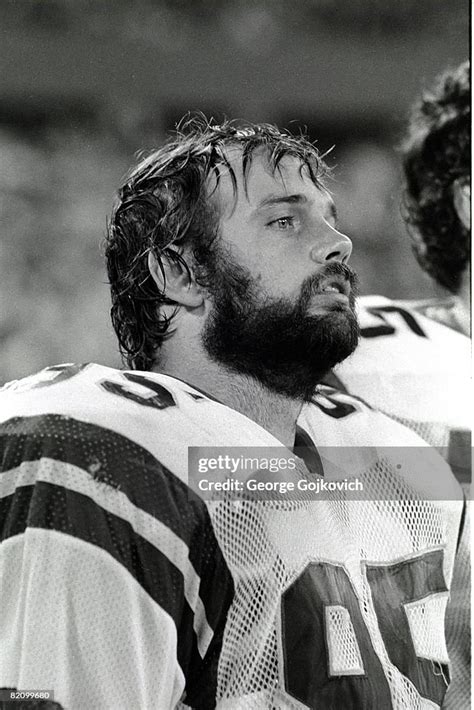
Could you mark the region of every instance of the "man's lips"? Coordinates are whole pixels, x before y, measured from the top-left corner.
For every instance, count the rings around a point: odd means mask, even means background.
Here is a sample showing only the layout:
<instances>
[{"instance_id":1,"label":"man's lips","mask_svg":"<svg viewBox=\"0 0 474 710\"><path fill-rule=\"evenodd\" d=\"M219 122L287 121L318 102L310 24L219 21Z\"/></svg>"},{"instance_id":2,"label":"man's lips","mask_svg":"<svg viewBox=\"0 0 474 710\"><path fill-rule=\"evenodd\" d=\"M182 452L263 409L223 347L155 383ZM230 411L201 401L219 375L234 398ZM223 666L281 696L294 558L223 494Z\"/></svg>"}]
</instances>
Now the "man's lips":
<instances>
[{"instance_id":1,"label":"man's lips","mask_svg":"<svg viewBox=\"0 0 474 710\"><path fill-rule=\"evenodd\" d=\"M324 278L319 282L317 287L313 293L320 294L324 293L333 294L339 294L348 298L350 295L351 287L349 280L341 276L331 275L330 277Z\"/></svg>"},{"instance_id":2,"label":"man's lips","mask_svg":"<svg viewBox=\"0 0 474 710\"><path fill-rule=\"evenodd\" d=\"M342 311L348 309L353 310L357 289L357 276L351 268L338 262L332 262L318 273L307 279L303 286L301 296L301 304L304 312L315 314L319 312L326 313L335 310Z\"/></svg>"},{"instance_id":3,"label":"man's lips","mask_svg":"<svg viewBox=\"0 0 474 710\"><path fill-rule=\"evenodd\" d=\"M334 309L340 310L352 307L351 298L352 287L351 280L342 274L328 274L326 275L321 275L319 279L312 284L311 295L308 300L308 305L307 309L309 313L316 314L320 312L325 313Z\"/></svg>"}]
</instances>

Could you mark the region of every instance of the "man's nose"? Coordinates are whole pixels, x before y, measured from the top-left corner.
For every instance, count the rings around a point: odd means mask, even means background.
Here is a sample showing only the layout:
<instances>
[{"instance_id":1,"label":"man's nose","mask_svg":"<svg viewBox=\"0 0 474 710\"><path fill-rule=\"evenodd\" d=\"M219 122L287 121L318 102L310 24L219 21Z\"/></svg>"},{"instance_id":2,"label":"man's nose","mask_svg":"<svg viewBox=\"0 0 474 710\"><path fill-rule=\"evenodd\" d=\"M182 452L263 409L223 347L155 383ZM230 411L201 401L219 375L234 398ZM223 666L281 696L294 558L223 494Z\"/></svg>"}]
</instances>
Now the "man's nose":
<instances>
[{"instance_id":1,"label":"man's nose","mask_svg":"<svg viewBox=\"0 0 474 710\"><path fill-rule=\"evenodd\" d=\"M331 230L331 233L326 235L322 238L318 238L318 242L312 246L310 253L311 259L317 263L325 263L331 261L337 261L343 263L348 261L352 251L352 242L347 236L335 230Z\"/></svg>"}]
</instances>

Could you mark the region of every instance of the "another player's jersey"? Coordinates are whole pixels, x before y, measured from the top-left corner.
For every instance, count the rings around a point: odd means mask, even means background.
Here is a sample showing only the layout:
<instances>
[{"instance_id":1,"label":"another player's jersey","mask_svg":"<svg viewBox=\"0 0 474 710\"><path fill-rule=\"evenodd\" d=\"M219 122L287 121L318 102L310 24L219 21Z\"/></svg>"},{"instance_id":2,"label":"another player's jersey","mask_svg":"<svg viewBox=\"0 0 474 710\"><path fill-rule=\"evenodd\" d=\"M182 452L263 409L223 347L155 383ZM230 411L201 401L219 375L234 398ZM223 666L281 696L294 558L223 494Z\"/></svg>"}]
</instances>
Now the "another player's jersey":
<instances>
[{"instance_id":1,"label":"another player's jersey","mask_svg":"<svg viewBox=\"0 0 474 710\"><path fill-rule=\"evenodd\" d=\"M0 395L0 432L3 454L0 481L0 688L54 690L54 700L67 710L131 708L166 710L176 707L251 709L353 708L410 710L441 707L449 676L444 624L462 505L457 499L458 488L445 462L412 433L351 397L320 389L318 403L306 406L300 418L299 444L309 444L317 469L309 472L298 458L298 472L282 472L287 481L334 485L327 494L319 496L307 489L265 500L229 496L205 501L188 486L188 447L283 447L256 423L173 378L152 373L122 372L95 365L55 367L10 385ZM431 476L440 485L436 496L409 449L426 449ZM354 501L342 484L358 479L366 491ZM356 416L333 417L340 403L355 408ZM358 460L347 458L347 446L358 446ZM399 446L399 456L380 447Z\"/></svg>"},{"instance_id":2,"label":"another player's jersey","mask_svg":"<svg viewBox=\"0 0 474 710\"><path fill-rule=\"evenodd\" d=\"M426 305L417 308L379 296L366 296L359 299L359 316L361 331L360 343L354 354L336 368L335 373L350 392L364 398L367 402L413 429L430 444L440 449L463 479L468 477L466 457L470 459L470 431L472 422L471 357L470 339L454 329L425 316L432 311Z\"/></svg>"},{"instance_id":3,"label":"another player's jersey","mask_svg":"<svg viewBox=\"0 0 474 710\"><path fill-rule=\"evenodd\" d=\"M471 330L470 325L471 317L470 310L467 305L463 303L461 299L452 296L450 297L431 299L424 299L417 301L407 301L408 306L429 319L444 325L458 332L469 336ZM402 307L405 302L401 302Z\"/></svg>"}]
</instances>

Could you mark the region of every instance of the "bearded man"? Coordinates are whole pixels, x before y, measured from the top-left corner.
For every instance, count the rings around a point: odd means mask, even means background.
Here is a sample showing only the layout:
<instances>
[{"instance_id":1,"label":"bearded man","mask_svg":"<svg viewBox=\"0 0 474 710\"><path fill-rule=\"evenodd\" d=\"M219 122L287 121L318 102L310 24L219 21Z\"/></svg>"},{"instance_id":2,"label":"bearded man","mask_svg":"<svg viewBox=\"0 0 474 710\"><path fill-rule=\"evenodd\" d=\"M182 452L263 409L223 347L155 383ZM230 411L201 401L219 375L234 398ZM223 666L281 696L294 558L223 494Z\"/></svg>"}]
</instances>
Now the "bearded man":
<instances>
[{"instance_id":1,"label":"bearded man","mask_svg":"<svg viewBox=\"0 0 474 710\"><path fill-rule=\"evenodd\" d=\"M440 707L450 679L444 625L462 509L456 483L446 463L412 432L350 396L319 384L326 373L355 349L359 333L354 308L356 278L347 264L351 241L337 230L335 207L324 182L325 164L312 143L267 125L210 124L201 119L188 122L169 143L140 162L122 187L110 224L106 253L112 293L112 318L129 370L119 371L97 365L54 367L6 387L2 394L2 531L3 637L0 685L12 692L49 687L63 708L341 708L400 708ZM262 460L277 449L281 468L272 479L263 465L232 481L231 496L227 461ZM196 448L219 447L217 457L199 457L199 468L216 474L193 482L192 457ZM359 478L365 488L362 500L349 496ZM378 450L377 446L405 447L395 454ZM426 452L428 465L421 468L419 450ZM249 495L258 485L269 495ZM436 480L437 495L427 492Z\"/></svg>"}]
</instances>

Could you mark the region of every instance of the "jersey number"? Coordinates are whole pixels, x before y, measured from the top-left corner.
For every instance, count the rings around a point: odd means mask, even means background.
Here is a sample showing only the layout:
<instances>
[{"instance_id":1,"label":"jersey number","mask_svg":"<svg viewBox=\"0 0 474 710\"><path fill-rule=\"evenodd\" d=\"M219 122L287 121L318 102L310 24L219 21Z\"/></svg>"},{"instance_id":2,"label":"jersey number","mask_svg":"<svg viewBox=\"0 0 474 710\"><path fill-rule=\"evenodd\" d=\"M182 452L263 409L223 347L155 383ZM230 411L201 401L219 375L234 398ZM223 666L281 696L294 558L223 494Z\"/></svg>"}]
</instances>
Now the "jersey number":
<instances>
[{"instance_id":1,"label":"jersey number","mask_svg":"<svg viewBox=\"0 0 474 710\"><path fill-rule=\"evenodd\" d=\"M330 386L324 385L320 385L319 389L312 399L311 402L327 415L333 418L338 419L344 418L356 412L362 411L362 404L369 409L373 408L361 398L353 394L347 395Z\"/></svg>"},{"instance_id":2,"label":"jersey number","mask_svg":"<svg viewBox=\"0 0 474 710\"><path fill-rule=\"evenodd\" d=\"M99 384L104 390L113 394L118 395L141 405L161 410L178 405L171 391L151 378L145 375L128 372L122 372L121 375L125 378L127 382L123 384L112 380L103 380ZM205 397L189 391L185 393L195 401L204 400ZM133 387L133 384L137 384L141 387ZM131 387L129 383L133 383Z\"/></svg>"},{"instance_id":3,"label":"jersey number","mask_svg":"<svg viewBox=\"0 0 474 710\"><path fill-rule=\"evenodd\" d=\"M311 562L283 594L281 608L283 653L286 689L288 693L311 708L392 708L389 685L361 612L360 604L345 568L340 565L324 562ZM390 661L416 688L420 695L440 706L447 688L448 677L447 652L444 643L444 609L447 598L447 589L442 572L443 554L442 550L435 550L391 565L364 565L380 632Z\"/></svg>"},{"instance_id":4,"label":"jersey number","mask_svg":"<svg viewBox=\"0 0 474 710\"><path fill-rule=\"evenodd\" d=\"M378 325L361 328L361 336L367 338L391 335L395 334L396 328L391 325L384 316L385 313L395 313L399 315L403 321L405 326L412 332L421 337L427 337L425 333L412 313L398 306L382 306L378 307L368 307L367 311L379 320Z\"/></svg>"}]
</instances>

